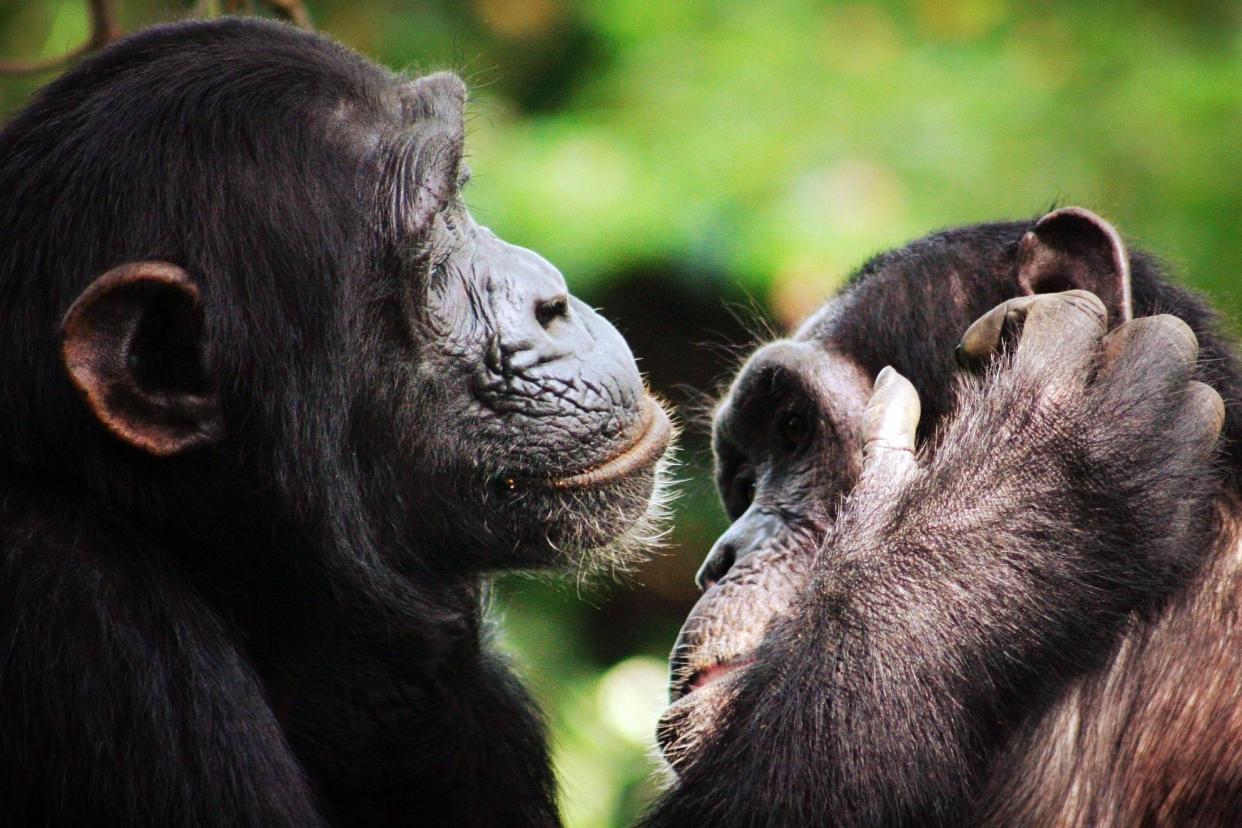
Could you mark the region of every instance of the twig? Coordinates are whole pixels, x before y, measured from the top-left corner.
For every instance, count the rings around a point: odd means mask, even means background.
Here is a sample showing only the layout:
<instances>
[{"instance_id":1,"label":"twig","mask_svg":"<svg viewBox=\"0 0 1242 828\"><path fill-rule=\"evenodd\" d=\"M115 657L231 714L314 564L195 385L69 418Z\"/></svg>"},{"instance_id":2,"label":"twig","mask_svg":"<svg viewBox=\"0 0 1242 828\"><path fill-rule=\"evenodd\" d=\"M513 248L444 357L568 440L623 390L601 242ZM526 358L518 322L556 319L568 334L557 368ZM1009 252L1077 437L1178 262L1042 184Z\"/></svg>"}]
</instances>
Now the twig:
<instances>
[{"instance_id":1,"label":"twig","mask_svg":"<svg viewBox=\"0 0 1242 828\"><path fill-rule=\"evenodd\" d=\"M308 29L313 28L309 15L301 0L262 0L266 5L298 27Z\"/></svg>"},{"instance_id":2,"label":"twig","mask_svg":"<svg viewBox=\"0 0 1242 828\"><path fill-rule=\"evenodd\" d=\"M41 73L61 68L119 38L122 32L116 18L113 0L87 0L91 21L91 32L85 43L64 55L29 61L0 60L0 75L19 75Z\"/></svg>"}]
</instances>

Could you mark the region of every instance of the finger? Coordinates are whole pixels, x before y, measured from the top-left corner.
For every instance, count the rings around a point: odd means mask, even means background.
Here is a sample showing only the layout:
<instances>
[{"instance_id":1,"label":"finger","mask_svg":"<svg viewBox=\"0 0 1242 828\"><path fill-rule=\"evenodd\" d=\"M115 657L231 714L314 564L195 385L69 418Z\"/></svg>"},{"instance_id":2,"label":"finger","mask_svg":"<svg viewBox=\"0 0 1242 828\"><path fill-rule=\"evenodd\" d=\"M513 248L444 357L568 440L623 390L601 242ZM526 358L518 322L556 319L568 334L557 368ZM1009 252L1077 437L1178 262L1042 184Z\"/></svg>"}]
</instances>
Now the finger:
<instances>
[{"instance_id":1,"label":"finger","mask_svg":"<svg viewBox=\"0 0 1242 828\"><path fill-rule=\"evenodd\" d=\"M1016 326L1023 319L1030 304L1038 297L1026 296L1008 300L995 307L970 325L962 337L956 352L959 363L966 367L979 367L1001 350L1006 329L1016 330Z\"/></svg>"},{"instance_id":2,"label":"finger","mask_svg":"<svg viewBox=\"0 0 1242 828\"><path fill-rule=\"evenodd\" d=\"M970 326L963 336L957 352L959 363L968 368L979 368L1004 348L1009 335L1020 333L1017 351L1032 359L1056 359L1060 367L1085 368L1097 342L1106 329L1107 312L1102 300L1087 291L1075 290L1060 293L1018 297L998 305Z\"/></svg>"},{"instance_id":3,"label":"finger","mask_svg":"<svg viewBox=\"0 0 1242 828\"><path fill-rule=\"evenodd\" d=\"M876 378L873 393L863 415L862 431L864 464L864 471L880 466L901 470L915 466L914 453L916 432L921 412L921 405L917 391L907 379L890 366L884 368Z\"/></svg>"},{"instance_id":4,"label":"finger","mask_svg":"<svg viewBox=\"0 0 1242 828\"><path fill-rule=\"evenodd\" d=\"M1226 415L1226 409L1222 398L1218 392L1210 386L1201 382L1193 381L1188 384L1184 418L1191 429L1198 428L1202 441L1213 446L1218 439L1224 426Z\"/></svg>"},{"instance_id":5,"label":"finger","mask_svg":"<svg viewBox=\"0 0 1242 828\"><path fill-rule=\"evenodd\" d=\"M1181 371L1187 376L1196 364L1200 346L1193 331L1183 320L1171 315L1163 314L1155 316L1138 318L1123 324L1104 338L1100 375L1103 379L1128 366L1141 365L1146 372L1163 367Z\"/></svg>"}]
</instances>

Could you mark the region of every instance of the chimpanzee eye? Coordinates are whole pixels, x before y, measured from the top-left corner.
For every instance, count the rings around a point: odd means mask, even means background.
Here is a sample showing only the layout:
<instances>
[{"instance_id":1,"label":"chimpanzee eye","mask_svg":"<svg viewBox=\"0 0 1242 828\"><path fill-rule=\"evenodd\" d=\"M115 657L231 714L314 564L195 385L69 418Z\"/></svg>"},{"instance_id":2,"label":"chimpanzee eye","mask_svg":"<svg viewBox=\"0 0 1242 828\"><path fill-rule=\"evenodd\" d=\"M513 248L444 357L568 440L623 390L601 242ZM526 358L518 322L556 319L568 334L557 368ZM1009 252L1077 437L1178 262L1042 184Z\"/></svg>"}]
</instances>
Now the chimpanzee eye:
<instances>
[{"instance_id":1,"label":"chimpanzee eye","mask_svg":"<svg viewBox=\"0 0 1242 828\"><path fill-rule=\"evenodd\" d=\"M735 507L734 511L739 515L747 509L753 500L757 485L752 471L746 469L738 472L733 479L731 501Z\"/></svg>"},{"instance_id":2,"label":"chimpanzee eye","mask_svg":"<svg viewBox=\"0 0 1242 828\"><path fill-rule=\"evenodd\" d=\"M785 451L790 452L802 448L810 438L812 430L812 425L809 417L803 412L789 412L782 416L778 423L778 433L783 444Z\"/></svg>"}]
</instances>

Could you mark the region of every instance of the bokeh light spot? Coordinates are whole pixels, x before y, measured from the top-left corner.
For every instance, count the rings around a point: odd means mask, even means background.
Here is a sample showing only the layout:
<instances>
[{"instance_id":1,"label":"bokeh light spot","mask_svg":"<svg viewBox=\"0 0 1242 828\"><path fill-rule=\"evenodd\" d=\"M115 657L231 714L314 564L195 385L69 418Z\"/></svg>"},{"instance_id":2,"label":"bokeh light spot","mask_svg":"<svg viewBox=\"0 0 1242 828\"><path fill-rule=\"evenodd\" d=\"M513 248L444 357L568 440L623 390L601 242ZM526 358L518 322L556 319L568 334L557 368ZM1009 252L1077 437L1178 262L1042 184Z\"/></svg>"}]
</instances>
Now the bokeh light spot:
<instances>
[{"instance_id":1,"label":"bokeh light spot","mask_svg":"<svg viewBox=\"0 0 1242 828\"><path fill-rule=\"evenodd\" d=\"M597 685L597 699L602 719L616 734L634 745L647 745L653 743L656 722L667 701L668 672L665 662L648 656L637 656L621 661L606 672Z\"/></svg>"}]
</instances>

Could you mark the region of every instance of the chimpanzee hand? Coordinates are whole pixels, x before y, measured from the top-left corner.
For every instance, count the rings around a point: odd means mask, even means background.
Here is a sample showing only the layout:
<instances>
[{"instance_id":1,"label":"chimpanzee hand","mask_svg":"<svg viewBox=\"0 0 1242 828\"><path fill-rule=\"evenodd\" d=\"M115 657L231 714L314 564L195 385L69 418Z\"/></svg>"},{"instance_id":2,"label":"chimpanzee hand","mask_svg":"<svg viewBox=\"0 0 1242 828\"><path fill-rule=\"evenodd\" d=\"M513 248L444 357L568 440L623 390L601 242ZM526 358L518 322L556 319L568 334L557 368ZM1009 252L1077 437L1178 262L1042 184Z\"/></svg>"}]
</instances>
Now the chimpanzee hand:
<instances>
[{"instance_id":1,"label":"chimpanzee hand","mask_svg":"<svg viewBox=\"0 0 1242 828\"><path fill-rule=\"evenodd\" d=\"M1135 319L1107 334L1104 303L1088 292L1071 291L1015 298L996 307L968 328L958 349L959 362L985 371L983 383L963 391L958 416L949 423L926 471L919 470L912 451L919 402L912 386L893 371L882 372L865 419L866 474L927 475L942 495L942 517L926 516L935 525L957 513L987 514L989 504L1001 507L994 517L1009 513L1006 530L1028 536L1021 549L1039 537L1059 538L1084 553L1098 544L1102 554L1126 548L1125 560L1094 562L1121 567L1119 582L1108 585L1113 597L1128 609L1167 593L1180 575L1197 562L1186 557L1202 545L1186 542L1200 524L1210 486L1212 453L1226 413L1218 393L1192 378L1199 346L1187 324L1170 315ZM1118 545L1115 539L1132 535L1132 544Z\"/></svg>"}]
</instances>

